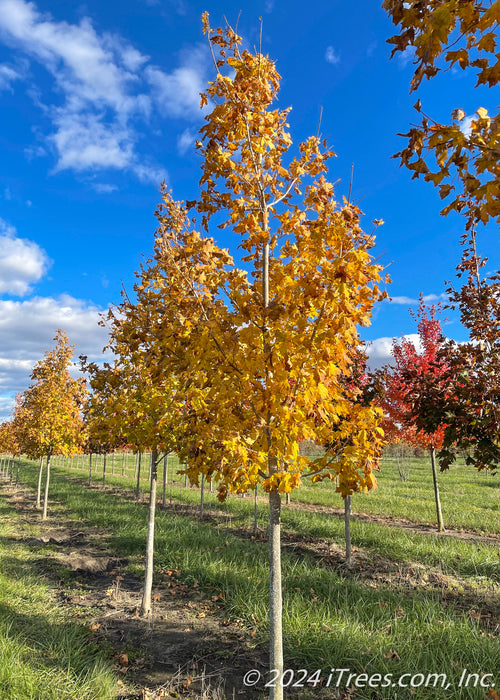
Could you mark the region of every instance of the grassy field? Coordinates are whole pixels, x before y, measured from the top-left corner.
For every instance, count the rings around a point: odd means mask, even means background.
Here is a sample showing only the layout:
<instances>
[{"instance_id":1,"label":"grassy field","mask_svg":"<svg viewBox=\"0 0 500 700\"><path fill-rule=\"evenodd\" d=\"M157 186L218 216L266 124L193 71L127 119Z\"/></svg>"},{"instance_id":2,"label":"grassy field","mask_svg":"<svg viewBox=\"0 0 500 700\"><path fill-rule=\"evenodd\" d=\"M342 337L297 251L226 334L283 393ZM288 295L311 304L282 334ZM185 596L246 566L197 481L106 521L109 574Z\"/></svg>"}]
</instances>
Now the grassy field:
<instances>
[{"instance_id":1,"label":"grassy field","mask_svg":"<svg viewBox=\"0 0 500 700\"><path fill-rule=\"evenodd\" d=\"M82 625L77 624L68 611L61 606L55 593L46 580L40 577L36 564L44 553L43 548L35 548L23 541L40 534L40 525L21 521L15 510L2 500L0 504L0 696L3 700L74 700L110 699L116 697L116 679L110 665L102 656L102 649L93 643L92 636Z\"/></svg>"},{"instance_id":2,"label":"grassy field","mask_svg":"<svg viewBox=\"0 0 500 700\"><path fill-rule=\"evenodd\" d=\"M494 698L487 688L500 677L486 679L484 688L478 685L482 674L496 674L500 665L498 586L499 481L495 477L477 474L462 464L439 477L445 523L456 532L438 535L431 531L435 520L430 466L426 460L414 460L408 482L400 482L394 462L384 462L377 492L353 497L352 541L354 548L354 570L348 571L342 563L343 524L341 498L326 484L305 487L292 496L292 505L283 508L283 553L285 665L291 669L323 670L323 687L331 669L349 668L351 672L375 677L371 688L361 681L348 697L344 678L323 697L347 697L364 700L420 698ZM163 587L162 570L175 570L183 584L224 600L221 616L242 626L254 647L265 649L267 633L267 544L265 540L266 502L259 499L259 535L252 540L253 499L233 497L219 505L214 494L206 493L205 506L212 516L200 522L196 512L200 490L183 487L184 477L175 476L176 457L170 457L166 498L173 506L158 512L156 546L156 586ZM142 576L146 531L146 507L133 501L133 457L125 466L129 476L121 477L122 462L116 460L114 477L108 461L107 489L97 486L102 479L100 461L92 476L95 488L88 490L88 462L79 469L55 466L51 491L51 518L80 522L107 532L108 548L128 560L128 571ZM93 683L100 688L73 694L5 694L5 698L30 697L108 698L110 690L105 662L97 663L89 646L64 681ZM31 549L9 545L13 581L18 566L29 579ZM415 687L384 687L374 674L391 674L396 681L405 673L415 677ZM36 485L37 465L23 462L19 479L32 490ZM421 676L446 673L448 687L419 685ZM48 622L42 612L31 620L43 638L46 625L59 629L63 622ZM20 604L4 603L2 637L4 643L12 612ZM475 675L467 688L457 686L464 670ZM326 690L322 687L295 696L311 698ZM50 590L43 588L39 595L50 600ZM149 485L144 479L140 487L144 493ZM52 614L64 616L64 610L54 609ZM74 624L77 647L79 626ZM339 678L333 674L332 686Z\"/></svg>"}]
</instances>

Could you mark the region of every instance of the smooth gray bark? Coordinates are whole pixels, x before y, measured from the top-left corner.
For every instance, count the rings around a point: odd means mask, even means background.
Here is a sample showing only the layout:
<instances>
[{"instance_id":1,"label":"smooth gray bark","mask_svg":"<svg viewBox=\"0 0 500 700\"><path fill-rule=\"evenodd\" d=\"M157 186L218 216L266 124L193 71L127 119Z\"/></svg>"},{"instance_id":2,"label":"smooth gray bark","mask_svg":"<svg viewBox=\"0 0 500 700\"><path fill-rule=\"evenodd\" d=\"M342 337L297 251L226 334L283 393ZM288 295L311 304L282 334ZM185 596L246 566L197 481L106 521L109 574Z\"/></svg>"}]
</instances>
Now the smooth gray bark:
<instances>
[{"instance_id":1,"label":"smooth gray bark","mask_svg":"<svg viewBox=\"0 0 500 700\"><path fill-rule=\"evenodd\" d=\"M89 456L89 474L88 485L90 488L92 481L92 453L90 453Z\"/></svg>"},{"instance_id":2,"label":"smooth gray bark","mask_svg":"<svg viewBox=\"0 0 500 700\"><path fill-rule=\"evenodd\" d=\"M47 520L48 500L50 479L50 459L51 455L50 450L47 455L46 468L46 478L44 496L44 500L42 516L42 520Z\"/></svg>"},{"instance_id":3,"label":"smooth gray bark","mask_svg":"<svg viewBox=\"0 0 500 700\"><path fill-rule=\"evenodd\" d=\"M153 575L154 543L155 515L156 503L157 475L157 451L154 447L151 453L151 468L150 493L147 536L146 546L145 577L141 607L140 613L142 617L150 614L152 609L152 591Z\"/></svg>"},{"instance_id":4,"label":"smooth gray bark","mask_svg":"<svg viewBox=\"0 0 500 700\"><path fill-rule=\"evenodd\" d=\"M443 517L441 507L436 465L435 458L435 450L434 446L431 446L430 451L432 469L435 499L437 518L438 532L442 532L445 530Z\"/></svg>"},{"instance_id":5,"label":"smooth gray bark","mask_svg":"<svg viewBox=\"0 0 500 700\"><path fill-rule=\"evenodd\" d=\"M168 452L166 452L163 457L163 471L162 494L162 505L165 509L166 505L166 489L168 478Z\"/></svg>"},{"instance_id":6,"label":"smooth gray bark","mask_svg":"<svg viewBox=\"0 0 500 700\"><path fill-rule=\"evenodd\" d=\"M43 470L43 457L40 457L40 462L38 478L37 492L37 496L36 507L39 509L41 506L41 489Z\"/></svg>"},{"instance_id":7,"label":"smooth gray bark","mask_svg":"<svg viewBox=\"0 0 500 700\"><path fill-rule=\"evenodd\" d=\"M280 682L283 674L283 650L282 627L282 597L281 564L281 497L278 491L275 489L269 493L269 507L270 511L269 528L269 551L270 573L270 603L269 607L270 623L270 670L279 672L276 678L275 687L270 688L269 700L283 700L283 688Z\"/></svg>"},{"instance_id":8,"label":"smooth gray bark","mask_svg":"<svg viewBox=\"0 0 500 700\"><path fill-rule=\"evenodd\" d=\"M106 459L107 455L105 453L103 456L103 478L102 482L104 486L105 485L106 473Z\"/></svg>"},{"instance_id":9,"label":"smooth gray bark","mask_svg":"<svg viewBox=\"0 0 500 700\"><path fill-rule=\"evenodd\" d=\"M201 478L200 499L200 517L204 516L203 515L204 509L204 494L205 478L205 474L203 473Z\"/></svg>"},{"instance_id":10,"label":"smooth gray bark","mask_svg":"<svg viewBox=\"0 0 500 700\"><path fill-rule=\"evenodd\" d=\"M140 492L140 486L141 470L142 454L140 451L138 454L137 471L136 492L135 490L136 499L139 500Z\"/></svg>"},{"instance_id":11,"label":"smooth gray bark","mask_svg":"<svg viewBox=\"0 0 500 700\"><path fill-rule=\"evenodd\" d=\"M349 495L344 498L344 511L345 533L345 559L347 567L351 567L351 533L350 529L351 507L351 496Z\"/></svg>"},{"instance_id":12,"label":"smooth gray bark","mask_svg":"<svg viewBox=\"0 0 500 700\"><path fill-rule=\"evenodd\" d=\"M254 512L253 527L253 531L254 537L257 533L258 517L258 508L257 499L258 489L257 485L255 485L254 490Z\"/></svg>"}]
</instances>

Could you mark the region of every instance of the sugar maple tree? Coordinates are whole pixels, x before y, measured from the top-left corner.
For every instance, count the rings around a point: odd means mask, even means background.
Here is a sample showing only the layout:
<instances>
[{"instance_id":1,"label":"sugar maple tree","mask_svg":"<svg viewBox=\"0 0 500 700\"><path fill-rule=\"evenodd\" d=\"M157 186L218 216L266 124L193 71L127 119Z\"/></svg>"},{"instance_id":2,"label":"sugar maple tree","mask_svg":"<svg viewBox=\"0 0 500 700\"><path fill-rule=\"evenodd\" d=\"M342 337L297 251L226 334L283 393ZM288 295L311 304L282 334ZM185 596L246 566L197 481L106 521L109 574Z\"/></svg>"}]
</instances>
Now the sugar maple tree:
<instances>
[{"instance_id":1,"label":"sugar maple tree","mask_svg":"<svg viewBox=\"0 0 500 700\"><path fill-rule=\"evenodd\" d=\"M50 459L53 454L70 455L80 451L83 424L81 416L81 408L86 392L84 381L73 379L69 373L74 350L63 330L58 330L54 339L57 343L54 349L45 353L45 357L36 364L31 375L32 384L23 392L20 408L23 414L23 436L22 440L23 450L32 458L46 458L46 479L42 519L46 519L47 514L50 474Z\"/></svg>"},{"instance_id":2,"label":"sugar maple tree","mask_svg":"<svg viewBox=\"0 0 500 700\"><path fill-rule=\"evenodd\" d=\"M203 474L218 482L219 498L224 499L229 491L246 492L260 482L270 498L270 667L283 671L280 541L281 495L299 487L303 478L333 480L342 496L376 485L372 470L377 461L382 440L379 408L356 401L346 385L358 341L357 325L368 325L373 305L380 297L380 267L374 264L369 251L375 240L359 228L360 211L350 203L336 204L332 185L326 178L331 153L317 136L300 143L295 157L288 154L292 142L287 129L288 110L275 109L280 79L274 64L267 56L241 49L241 38L230 28L212 30L204 14L204 27L213 55L216 74L201 102L212 106L196 146L203 160L199 199L184 204L176 202L163 186L154 257L140 273L136 307L147 315L147 323L137 322L134 342L143 349L150 372L158 378L173 375L183 390L183 402L178 403L177 448L193 483ZM231 228L244 252L240 269L228 251L218 246L210 235L214 222L222 229ZM323 457L313 459L299 454L299 442L305 439L321 444L345 442L342 450L327 449ZM271 698L282 698L282 687L271 688ZM196 230L200 215L202 231Z\"/></svg>"},{"instance_id":3,"label":"sugar maple tree","mask_svg":"<svg viewBox=\"0 0 500 700\"><path fill-rule=\"evenodd\" d=\"M82 367L89 374L92 393L88 404L87 415L91 433L100 442L125 442L138 451L151 450L151 472L145 566L145 578L140 613L144 616L151 614L152 600L156 498L160 449L167 451L175 449L173 423L175 419L174 407L177 395L175 381L167 381L166 377L152 376L143 344L137 341L142 326L148 322L144 315L148 311L139 305L133 305L126 296L122 305L109 311L106 321L110 331L109 348L114 352L115 359L113 364L106 363L101 367L82 358Z\"/></svg>"},{"instance_id":4,"label":"sugar maple tree","mask_svg":"<svg viewBox=\"0 0 500 700\"><path fill-rule=\"evenodd\" d=\"M14 461L15 457L19 457L21 453L21 449L17 427L15 420L15 417L11 420L0 423L0 454L7 455L11 458L10 465L5 469L6 473L10 473L10 479L12 480L13 475ZM18 397L15 401L19 401Z\"/></svg>"},{"instance_id":5,"label":"sugar maple tree","mask_svg":"<svg viewBox=\"0 0 500 700\"><path fill-rule=\"evenodd\" d=\"M426 306L421 294L416 317L421 348L420 352L409 338L403 338L393 342L394 367L386 368L386 390L381 402L385 415L383 426L388 441L392 442L403 441L408 444L420 447L429 451L433 475L438 531L444 530L435 457L436 451L442 447L444 436L445 426L442 414L431 431L426 431L419 423L419 418L425 419L429 411L429 404L445 393L444 378L448 366L439 353L443 340L440 321L436 316L438 309L435 305ZM425 394L427 401L421 400Z\"/></svg>"}]
</instances>

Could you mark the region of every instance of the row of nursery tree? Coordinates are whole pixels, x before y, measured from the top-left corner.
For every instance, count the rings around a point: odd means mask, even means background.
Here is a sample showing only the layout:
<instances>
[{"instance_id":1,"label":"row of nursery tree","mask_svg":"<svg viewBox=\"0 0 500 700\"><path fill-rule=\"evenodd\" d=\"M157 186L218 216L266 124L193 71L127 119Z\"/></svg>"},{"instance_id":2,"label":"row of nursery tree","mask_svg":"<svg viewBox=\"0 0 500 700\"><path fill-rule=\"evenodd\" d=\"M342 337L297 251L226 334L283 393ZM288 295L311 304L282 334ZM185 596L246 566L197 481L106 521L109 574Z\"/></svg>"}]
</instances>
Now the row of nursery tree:
<instances>
[{"instance_id":1,"label":"row of nursery tree","mask_svg":"<svg viewBox=\"0 0 500 700\"><path fill-rule=\"evenodd\" d=\"M394 364L371 374L367 369L367 355L357 329L369 325L374 306L385 297L383 271L370 254L376 238L360 229L360 211L349 199L338 205L328 173L332 153L318 134L299 144L294 154L288 128L289 110L276 107L280 79L273 61L259 51L242 50L242 39L230 28L212 30L205 14L202 23L212 52L216 76L200 99L210 110L196 145L203 165L198 199L178 203L163 184L153 256L138 271L133 298L126 296L103 320L110 333L111 362L97 364L81 358L86 380L70 377L72 349L62 330L56 336L57 345L34 367L31 386L17 399L12 420L0 427L0 451L45 458L46 472L43 518L47 515L51 455L82 452L104 453L127 444L137 452L151 450L149 517L143 614L150 613L157 472L163 454L175 451L191 484L203 479L215 485L220 501L232 492L245 493L260 484L269 497L270 628L270 669L283 670L280 523L281 496L298 488L304 480L328 480L347 501L353 493L376 487L375 472L385 443L398 441L423 447L431 454L438 503L436 460L446 470L463 450L468 463L485 470L499 462L500 275L481 276L485 261L477 252L477 226L499 217L498 152L499 121L480 107L467 132L460 128L461 110L455 111L453 126L442 126L424 115L422 126L408 133L409 146L398 155L412 171L439 186L442 197L457 195L445 211L457 210L466 216L462 258L457 268L462 287L448 289L449 304L458 309L471 341L460 345L444 340L437 309L420 302L417 317L420 348L406 340L394 341ZM436 63L453 31L461 30L465 47L445 54L445 61L477 69L480 82L496 83L499 73L488 69L488 58L473 60L474 50L494 56L493 26L498 22L498 1L487 10L477 2L403 2L387 0L383 3L402 33L391 39L396 51L416 46L416 69L412 90L439 70ZM212 237L214 228L231 229L242 251L241 264ZM298 449L303 440L322 447L320 454L310 456ZM275 687L270 697L282 698L282 688ZM438 507L438 528L444 528Z\"/></svg>"}]
</instances>

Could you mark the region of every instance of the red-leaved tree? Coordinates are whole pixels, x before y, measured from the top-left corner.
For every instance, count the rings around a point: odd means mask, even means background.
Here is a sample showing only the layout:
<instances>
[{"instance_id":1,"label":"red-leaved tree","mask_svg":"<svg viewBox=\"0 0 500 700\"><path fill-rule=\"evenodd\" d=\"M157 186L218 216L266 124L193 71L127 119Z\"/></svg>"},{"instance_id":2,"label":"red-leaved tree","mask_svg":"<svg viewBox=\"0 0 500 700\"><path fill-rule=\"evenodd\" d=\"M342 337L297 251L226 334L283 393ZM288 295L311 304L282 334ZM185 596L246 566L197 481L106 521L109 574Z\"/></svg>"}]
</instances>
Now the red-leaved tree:
<instances>
[{"instance_id":1,"label":"red-leaved tree","mask_svg":"<svg viewBox=\"0 0 500 700\"><path fill-rule=\"evenodd\" d=\"M386 389L382 404L385 415L383 426L388 442L402 442L428 450L431 458L436 506L438 530L443 531L444 527L441 509L435 459L435 452L442 447L445 427L443 421L431 432L427 432L416 425L416 411L426 411L426 405L416 401L415 382L420 388L425 387L426 396L437 395L443 391L443 377L447 367L444 361L440 359L438 354L443 342L441 323L436 316L439 310L434 304L427 308L421 293L417 314L412 314L418 322L420 349L408 338L393 341L394 366L386 369Z\"/></svg>"}]
</instances>

